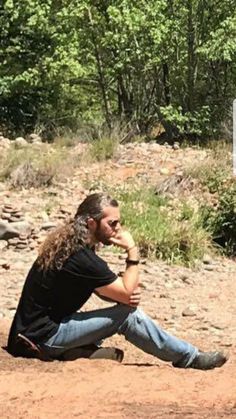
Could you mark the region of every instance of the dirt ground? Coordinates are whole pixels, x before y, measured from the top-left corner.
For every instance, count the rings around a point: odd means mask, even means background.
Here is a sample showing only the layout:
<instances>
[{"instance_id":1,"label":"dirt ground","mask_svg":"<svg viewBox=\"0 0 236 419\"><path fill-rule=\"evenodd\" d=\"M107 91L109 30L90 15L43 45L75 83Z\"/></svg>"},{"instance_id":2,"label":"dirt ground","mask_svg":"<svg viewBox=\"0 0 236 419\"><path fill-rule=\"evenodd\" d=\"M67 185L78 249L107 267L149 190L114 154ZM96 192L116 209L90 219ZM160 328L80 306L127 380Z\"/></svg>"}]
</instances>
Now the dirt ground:
<instances>
[{"instance_id":1,"label":"dirt ground","mask_svg":"<svg viewBox=\"0 0 236 419\"><path fill-rule=\"evenodd\" d=\"M0 419L34 419L55 418L68 419L76 417L87 418L185 418L236 418L236 362L235 339L236 335L235 308L236 285L235 280L236 269L233 262L218 260L214 272L202 270L195 272L182 268L166 267L164 263L150 263L142 267L142 277L143 294L142 308L169 330L194 343L205 350L218 348L227 352L230 356L229 360L222 368L210 371L185 370L177 369L150 356L133 347L120 336L115 336L109 339L107 345L115 345L126 351L122 365L112 361L80 359L72 362L61 362L57 361L46 363L38 360L14 359L1 348L0 353ZM1 347L5 345L10 323L10 319L1 319L0 324L0 339ZM173 285L168 294L161 274L169 271L166 282ZM160 282L151 281L151 275L155 275L155 268L160 271ZM97 297L93 297L88 305L88 309L98 305ZM188 284L177 278L188 278ZM192 312L186 313L186 307L192 307ZM185 316L182 311L185 307ZM161 293L162 287L165 292Z\"/></svg>"},{"instance_id":2,"label":"dirt ground","mask_svg":"<svg viewBox=\"0 0 236 419\"><path fill-rule=\"evenodd\" d=\"M128 355L121 365L111 361L99 360L90 361L85 359L64 363L56 361L52 363L43 363L37 360L12 359L5 351L1 351L0 356L1 373L0 380L0 417L5 419L10 418L24 419L59 418L67 419L79 417L84 418L171 418L236 418L236 380L235 353L231 358L229 362L221 369L205 372L190 370L177 370L168 365L164 365L148 356L139 354L139 361L132 361L132 351L128 349ZM6 341L4 332L1 336L1 342Z\"/></svg>"},{"instance_id":3,"label":"dirt ground","mask_svg":"<svg viewBox=\"0 0 236 419\"><path fill-rule=\"evenodd\" d=\"M222 258L208 260L195 270L175 266L171 267L162 262L153 262L147 261L141 266L142 298L141 307L156 321L173 334L189 341L204 350L220 349L229 353L229 360L222 368L206 372L189 369L185 370L177 369L150 356L133 347L120 336L113 337L103 344L121 347L126 352L122 365L111 361L82 359L71 362L45 362L20 358L14 359L4 350L10 325L26 274L31 265L36 253L23 250L19 253L11 249L2 252L1 258L10 265L0 268L0 419L69 419L79 417L84 419L95 418L117 419L124 418L181 418L189 419L236 418L236 312L235 308L236 294L236 263ZM2 202L24 202L26 213L29 212L36 224L39 217L37 210L40 206L40 194L36 191L10 192L3 190L1 196ZM62 188L58 196L63 204L67 206L74 202L74 196L78 197L78 179L75 178L67 190ZM152 174L155 180L164 155L161 148L160 153L162 160L154 161L154 153L151 149L152 157L144 160L145 173ZM124 268L124 261L116 255L105 256L112 269L118 272ZM176 165L178 154L167 156L163 164ZM88 304L88 309L104 305L94 296ZM121 168L114 165L114 173L124 175L128 161ZM186 154L179 151L179 168ZM140 147L140 159L145 157ZM153 167L146 167L149 160ZM133 161L137 161L136 154ZM82 173L78 173L79 180ZM46 199L42 194L42 201Z\"/></svg>"}]
</instances>

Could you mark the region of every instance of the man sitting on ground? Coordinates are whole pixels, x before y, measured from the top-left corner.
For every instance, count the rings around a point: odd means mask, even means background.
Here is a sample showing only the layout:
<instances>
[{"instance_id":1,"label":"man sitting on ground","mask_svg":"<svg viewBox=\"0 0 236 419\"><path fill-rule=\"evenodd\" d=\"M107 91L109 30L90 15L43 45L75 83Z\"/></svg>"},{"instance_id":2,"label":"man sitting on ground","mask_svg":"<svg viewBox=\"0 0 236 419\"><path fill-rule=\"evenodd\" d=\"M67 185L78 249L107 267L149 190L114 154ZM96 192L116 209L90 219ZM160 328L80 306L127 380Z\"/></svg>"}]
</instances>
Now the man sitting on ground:
<instances>
[{"instance_id":1,"label":"man sitting on ground","mask_svg":"<svg viewBox=\"0 0 236 419\"><path fill-rule=\"evenodd\" d=\"M80 204L74 218L69 220L65 224L49 234L42 246L37 259L30 270L25 282L17 310L11 328L8 341L8 351L15 356L35 356L45 360L58 359L66 360L84 356L95 358L102 357L122 361L123 352L114 348L99 348L100 341L117 333L123 335L128 341L144 351L164 361L172 362L173 366L183 368L195 368L204 370L220 367L227 361L226 356L220 352L201 352L194 346L166 332L141 310L137 308L140 298L138 266L139 262L137 247L131 234L120 226L120 213L117 201L106 195L96 193L90 195ZM126 267L123 277L118 277L109 268L106 262L95 253L95 246L99 243L118 246L127 252ZM78 312L94 292L117 303L112 307L85 312Z\"/></svg>"}]
</instances>

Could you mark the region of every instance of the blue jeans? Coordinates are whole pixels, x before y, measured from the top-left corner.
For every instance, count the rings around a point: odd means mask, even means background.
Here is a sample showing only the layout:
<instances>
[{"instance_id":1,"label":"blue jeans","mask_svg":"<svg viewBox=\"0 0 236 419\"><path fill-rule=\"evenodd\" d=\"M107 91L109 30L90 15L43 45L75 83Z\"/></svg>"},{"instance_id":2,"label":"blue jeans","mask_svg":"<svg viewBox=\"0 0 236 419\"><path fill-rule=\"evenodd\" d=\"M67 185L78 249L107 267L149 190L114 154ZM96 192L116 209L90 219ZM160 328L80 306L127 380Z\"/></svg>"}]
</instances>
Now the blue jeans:
<instances>
[{"instance_id":1,"label":"blue jeans","mask_svg":"<svg viewBox=\"0 0 236 419\"><path fill-rule=\"evenodd\" d=\"M112 307L86 312L77 312L63 319L56 334L49 339L44 345L45 349L52 358L60 357L66 350L91 344L94 344L117 333L124 336L126 340L147 353L152 355L164 361L169 361L176 364L180 367L187 368L191 363L198 353L198 349L190 344L171 335L163 330L149 317L141 310L125 305L119 304Z\"/></svg>"}]
</instances>

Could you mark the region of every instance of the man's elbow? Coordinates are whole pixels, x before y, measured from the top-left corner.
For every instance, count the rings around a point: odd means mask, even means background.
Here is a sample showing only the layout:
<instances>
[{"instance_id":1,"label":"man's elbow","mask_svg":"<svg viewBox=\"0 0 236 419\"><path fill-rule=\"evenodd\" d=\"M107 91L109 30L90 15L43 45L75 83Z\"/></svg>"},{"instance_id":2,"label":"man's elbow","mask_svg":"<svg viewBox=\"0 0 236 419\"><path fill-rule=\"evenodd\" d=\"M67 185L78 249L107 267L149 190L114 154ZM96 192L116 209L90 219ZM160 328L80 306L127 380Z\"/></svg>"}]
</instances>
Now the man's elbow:
<instances>
[{"instance_id":1,"label":"man's elbow","mask_svg":"<svg viewBox=\"0 0 236 419\"><path fill-rule=\"evenodd\" d=\"M127 290L124 290L124 292L120 293L109 294L101 292L102 291L97 291L98 296L103 299L109 302L113 302L120 303L127 305L129 305L130 297L132 294L132 292L128 292Z\"/></svg>"}]
</instances>

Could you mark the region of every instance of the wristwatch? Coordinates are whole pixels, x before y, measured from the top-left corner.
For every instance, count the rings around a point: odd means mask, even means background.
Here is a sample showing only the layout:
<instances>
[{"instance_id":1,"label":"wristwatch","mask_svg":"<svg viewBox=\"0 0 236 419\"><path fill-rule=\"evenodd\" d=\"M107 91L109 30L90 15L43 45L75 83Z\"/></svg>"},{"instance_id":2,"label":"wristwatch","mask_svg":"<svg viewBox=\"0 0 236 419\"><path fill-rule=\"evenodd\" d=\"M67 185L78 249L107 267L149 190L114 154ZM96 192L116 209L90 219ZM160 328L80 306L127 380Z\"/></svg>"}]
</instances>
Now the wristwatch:
<instances>
[{"instance_id":1,"label":"wristwatch","mask_svg":"<svg viewBox=\"0 0 236 419\"><path fill-rule=\"evenodd\" d=\"M132 265L138 265L140 261L138 260L134 260L127 258L126 261L127 264Z\"/></svg>"}]
</instances>

